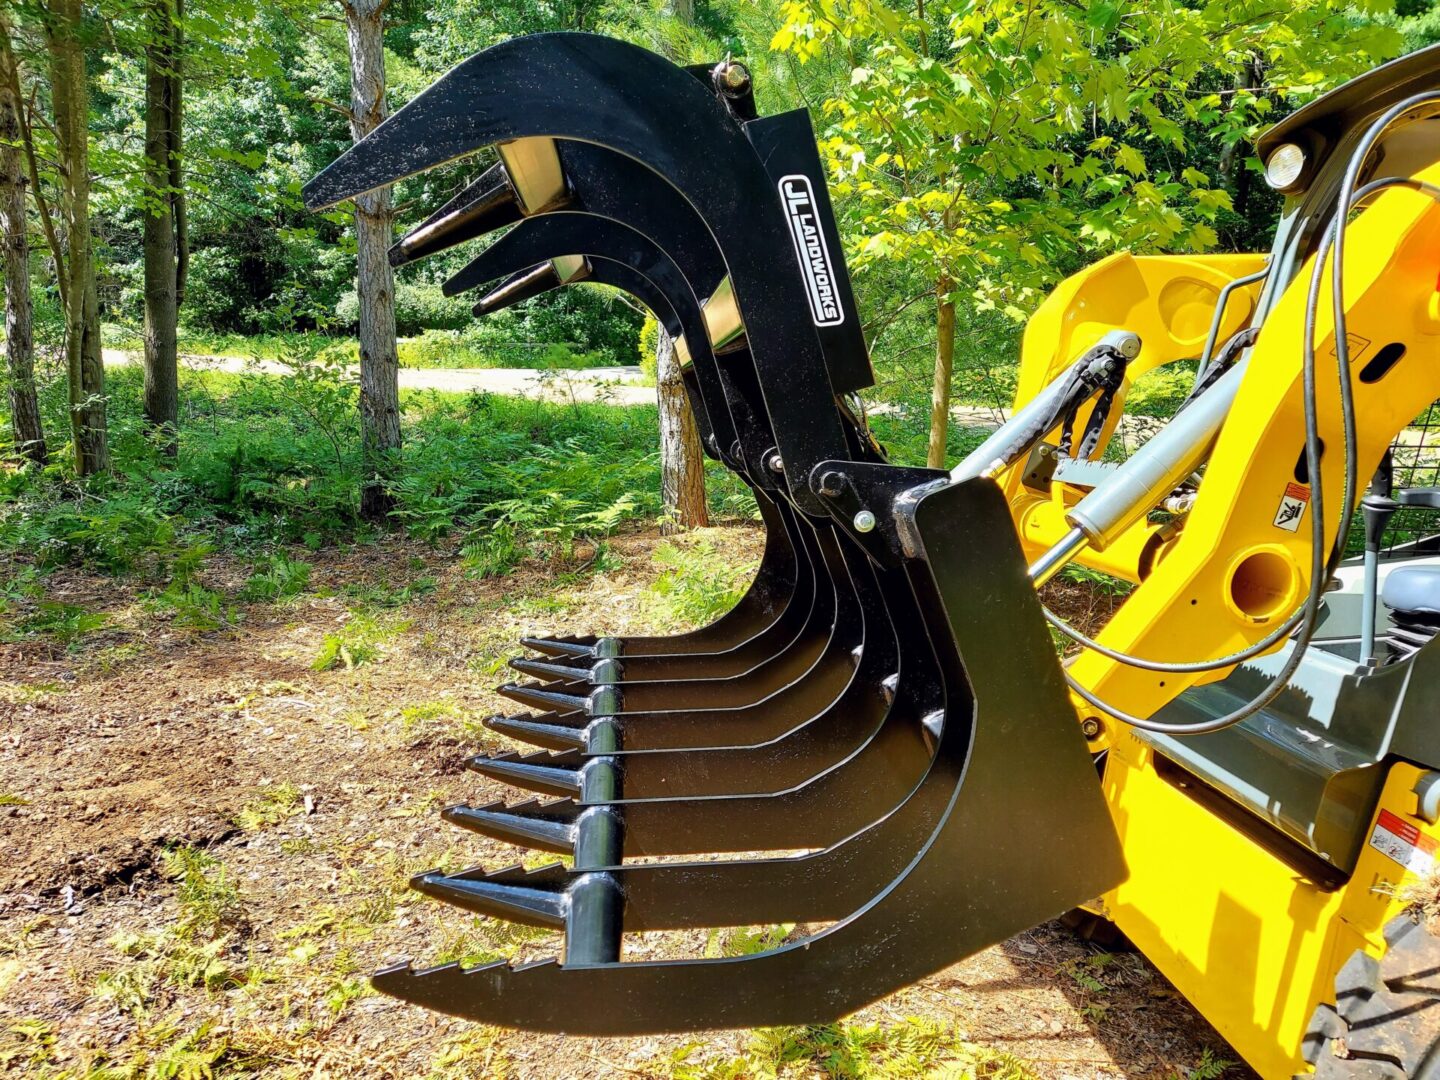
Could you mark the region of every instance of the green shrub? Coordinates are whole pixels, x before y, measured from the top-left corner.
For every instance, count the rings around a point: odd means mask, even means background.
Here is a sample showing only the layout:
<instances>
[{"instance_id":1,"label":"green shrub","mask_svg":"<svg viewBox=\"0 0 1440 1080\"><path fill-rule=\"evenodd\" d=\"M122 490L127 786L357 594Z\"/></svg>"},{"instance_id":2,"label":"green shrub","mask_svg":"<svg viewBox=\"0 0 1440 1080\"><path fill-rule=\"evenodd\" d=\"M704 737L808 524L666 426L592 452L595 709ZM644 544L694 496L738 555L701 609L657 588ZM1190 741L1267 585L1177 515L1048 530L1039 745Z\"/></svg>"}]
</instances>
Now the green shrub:
<instances>
[{"instance_id":1,"label":"green shrub","mask_svg":"<svg viewBox=\"0 0 1440 1080\"><path fill-rule=\"evenodd\" d=\"M637 345L638 363L648 383L653 386L658 379L657 362L657 354L659 334L658 322L652 317L647 316L639 332Z\"/></svg>"},{"instance_id":2,"label":"green shrub","mask_svg":"<svg viewBox=\"0 0 1440 1080\"><path fill-rule=\"evenodd\" d=\"M249 601L280 601L295 597L308 589L312 567L309 563L290 559L285 553L281 552L266 557L256 562L250 575L240 593L240 598Z\"/></svg>"},{"instance_id":3,"label":"green shrub","mask_svg":"<svg viewBox=\"0 0 1440 1080\"><path fill-rule=\"evenodd\" d=\"M18 623L12 638L46 636L68 649L74 647L82 637L106 627L109 623L109 617L103 613L89 611L81 606L55 601L41 601L32 614Z\"/></svg>"},{"instance_id":4,"label":"green shrub","mask_svg":"<svg viewBox=\"0 0 1440 1080\"><path fill-rule=\"evenodd\" d=\"M461 330L475 321L471 311L474 302L461 297L445 297L439 285L402 283L397 284L395 294L395 316L397 333L404 336L416 335L426 330ZM357 294L352 290L343 294L336 308L336 318L344 327L352 328L358 324L359 309Z\"/></svg>"},{"instance_id":5,"label":"green shrub","mask_svg":"<svg viewBox=\"0 0 1440 1080\"><path fill-rule=\"evenodd\" d=\"M655 549L653 560L663 571L651 587L652 606L667 624L693 626L711 622L732 608L747 588L755 570L755 563L728 564L711 543L703 539L684 547L668 542Z\"/></svg>"}]
</instances>

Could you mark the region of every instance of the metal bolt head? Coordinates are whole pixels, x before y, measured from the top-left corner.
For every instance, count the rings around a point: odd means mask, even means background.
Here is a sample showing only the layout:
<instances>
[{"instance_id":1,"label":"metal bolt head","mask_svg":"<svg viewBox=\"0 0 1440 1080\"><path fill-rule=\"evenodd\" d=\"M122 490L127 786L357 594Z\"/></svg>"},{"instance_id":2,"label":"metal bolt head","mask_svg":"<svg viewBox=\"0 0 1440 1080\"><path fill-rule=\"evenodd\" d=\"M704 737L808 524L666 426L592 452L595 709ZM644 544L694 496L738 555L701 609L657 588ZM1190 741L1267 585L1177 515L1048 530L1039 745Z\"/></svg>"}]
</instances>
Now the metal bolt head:
<instances>
[{"instance_id":1,"label":"metal bolt head","mask_svg":"<svg viewBox=\"0 0 1440 1080\"><path fill-rule=\"evenodd\" d=\"M772 455L767 459L767 464L771 471L778 473L783 472L784 466L782 458L778 455Z\"/></svg>"},{"instance_id":2,"label":"metal bolt head","mask_svg":"<svg viewBox=\"0 0 1440 1080\"><path fill-rule=\"evenodd\" d=\"M861 510L854 517L853 522L853 526L856 531L862 533L868 533L876 527L877 522L874 514L867 510Z\"/></svg>"},{"instance_id":3,"label":"metal bolt head","mask_svg":"<svg viewBox=\"0 0 1440 1080\"><path fill-rule=\"evenodd\" d=\"M1100 721L1094 717L1087 717L1082 720L1081 727L1083 733L1087 739L1095 739L1100 735L1102 728Z\"/></svg>"},{"instance_id":4,"label":"metal bolt head","mask_svg":"<svg viewBox=\"0 0 1440 1080\"><path fill-rule=\"evenodd\" d=\"M733 61L726 61L715 68L714 77L717 88L728 95L733 96L741 95L748 91L751 84L751 77L750 73L744 64Z\"/></svg>"}]
</instances>

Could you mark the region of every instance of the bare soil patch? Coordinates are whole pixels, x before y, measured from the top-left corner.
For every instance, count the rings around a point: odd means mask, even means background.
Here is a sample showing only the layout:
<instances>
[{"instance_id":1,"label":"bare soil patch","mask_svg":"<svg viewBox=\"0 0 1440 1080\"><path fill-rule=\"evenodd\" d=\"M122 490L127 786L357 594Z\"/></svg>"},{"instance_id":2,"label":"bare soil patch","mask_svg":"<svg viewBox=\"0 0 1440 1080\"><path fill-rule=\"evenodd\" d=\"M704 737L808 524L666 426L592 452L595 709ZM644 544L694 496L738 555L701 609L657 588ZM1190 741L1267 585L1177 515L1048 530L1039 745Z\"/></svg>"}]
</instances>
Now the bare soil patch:
<instances>
[{"instance_id":1,"label":"bare soil patch","mask_svg":"<svg viewBox=\"0 0 1440 1080\"><path fill-rule=\"evenodd\" d=\"M482 802L515 794L460 767L466 754L503 745L478 722L508 705L493 692L521 634L600 629L617 632L673 629L654 599L656 535L643 532L612 541L606 571L557 574L554 565L526 564L501 579L469 578L455 553L397 539L347 552L294 553L314 565L308 593L288 603L235 604L228 629L192 633L141 600L146 585L70 571L50 577L47 596L107 614L108 624L67 648L38 639L0 647L0 1067L33 1076L156 1075L576 1077L762 1075L753 1032L620 1041L539 1037L471 1026L371 995L364 976L395 958L478 960L555 954L555 938L470 917L409 892L407 877L431 867L515 863L515 850L443 826L435 812L448 802ZM894 1030L916 1016L1024 1073L1050 1078L1186 1076L1205 1056L1236 1056L1140 956L1104 954L1051 924L1026 933L868 1009L848 1023ZM364 618L376 654L368 662L314 671L328 636L350 632ZM756 560L762 537L752 528L723 528L704 536L725 560ZM250 569L241 559L213 556L202 575L205 586L234 597ZM733 948L733 939L692 936L643 942L646 952ZM842 1061L799 1057L784 1075L861 1075Z\"/></svg>"}]
</instances>

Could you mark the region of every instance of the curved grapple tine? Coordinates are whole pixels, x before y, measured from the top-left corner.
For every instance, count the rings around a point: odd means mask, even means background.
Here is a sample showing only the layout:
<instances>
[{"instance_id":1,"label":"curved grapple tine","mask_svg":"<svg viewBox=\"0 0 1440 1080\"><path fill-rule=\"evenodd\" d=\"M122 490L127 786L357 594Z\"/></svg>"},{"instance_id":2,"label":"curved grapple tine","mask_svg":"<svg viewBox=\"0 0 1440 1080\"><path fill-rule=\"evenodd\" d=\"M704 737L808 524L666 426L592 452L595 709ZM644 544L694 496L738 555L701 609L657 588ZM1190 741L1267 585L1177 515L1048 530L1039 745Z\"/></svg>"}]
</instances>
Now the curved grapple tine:
<instances>
[{"instance_id":1,"label":"curved grapple tine","mask_svg":"<svg viewBox=\"0 0 1440 1080\"><path fill-rule=\"evenodd\" d=\"M709 295L725 276L725 265L704 222L679 193L644 165L604 147L589 143L563 141L556 144L568 191L565 207L613 219L656 239L697 295ZM724 416L725 406L715 404L715 382L703 342L686 380L704 404L696 412L708 450L719 457L744 458L751 473L766 487L774 481L766 463L775 448L748 356L733 356L727 362L721 392L732 413L739 408L748 420L731 446L726 431L703 430L709 421L707 411ZM703 652L712 642L717 649L727 647L772 620L779 611L772 579L789 586L788 560L781 564L783 535L776 530L768 498L757 490L756 496L767 523L767 548L751 592L721 621L673 640L673 652ZM684 335L674 308L693 298L689 295L668 299L646 278L623 263L607 261L592 243L589 280L626 290L652 310L673 338ZM627 650L632 655L657 649L667 651L662 644L632 639ZM751 394L745 401L730 381L741 375ZM553 653L563 650L541 640L529 642L539 651ZM547 255L563 253L565 245L556 245ZM512 282L533 268L518 272Z\"/></svg>"},{"instance_id":2,"label":"curved grapple tine","mask_svg":"<svg viewBox=\"0 0 1440 1080\"><path fill-rule=\"evenodd\" d=\"M591 212L564 209L524 219L444 283L445 294L454 295L507 276L506 284L488 294L475 309L479 315L536 295L536 290L595 278L591 257L601 257L631 268L651 284L650 295L666 298L660 309L677 325L692 358L698 399L693 408L711 436L712 452L724 461L738 436L707 333L704 315L691 285L675 262L655 241L626 224Z\"/></svg>"},{"instance_id":3,"label":"curved grapple tine","mask_svg":"<svg viewBox=\"0 0 1440 1080\"><path fill-rule=\"evenodd\" d=\"M704 335L703 318L693 296L674 264L650 240L624 225L586 213L565 211L527 219L514 228L447 283L447 291L458 291L540 258L554 259L561 252L581 252L591 259L592 273L620 281L627 275L645 280L653 292L663 296L670 311L683 310L689 314L680 321L687 340L701 339L695 360L702 384L719 379ZM623 679L626 683L665 679L733 678L753 671L759 663L768 663L770 671L782 671L773 658L782 641L782 627L773 624L742 646L709 656L688 653L624 663ZM642 695L639 702L625 705L627 709L686 708L688 699L661 698L658 703ZM522 660L516 667L541 678L564 678L568 672ZM725 392L718 387L701 395L711 416L722 414L725 404L710 408ZM755 685L766 692L777 688L773 682ZM609 672L591 681L610 681ZM791 669L803 661L792 660Z\"/></svg>"},{"instance_id":4,"label":"curved grapple tine","mask_svg":"<svg viewBox=\"0 0 1440 1080\"><path fill-rule=\"evenodd\" d=\"M579 252L587 256L587 278L613 281L624 287L636 278L646 284L635 292L679 321L684 340L700 342L692 351L700 401L696 412L716 444L736 442L723 386L705 334L703 316L687 282L669 257L647 238L623 224L588 213L563 211L526 219L492 245L445 285L448 292L458 292L541 259L554 260L566 253ZM772 671L782 670L773 660L784 643L784 626L770 619L755 622L755 636L742 645L709 658L690 650L625 667L625 682L667 679L733 678L768 660ZM633 708L686 707L686 699L655 702L643 696ZM813 657L790 650L791 669ZM530 672L544 678L565 676L563 672L538 668ZM789 532L792 545L797 541L793 527ZM528 277L510 279L523 283Z\"/></svg>"},{"instance_id":5,"label":"curved grapple tine","mask_svg":"<svg viewBox=\"0 0 1440 1080\"><path fill-rule=\"evenodd\" d=\"M607 38L583 34L541 34L500 43L459 64L330 165L304 188L310 207L327 206L500 142L529 138L569 139L603 145L643 163L680 191L707 224L724 259L758 369L784 374L782 381L761 387L769 413L786 417L777 435L779 456L791 497L805 511L825 514L824 502L807 486L811 470L822 460L846 458L847 444L815 325L796 315L811 308L787 218L774 185L741 126L723 103L689 74L644 49Z\"/></svg>"},{"instance_id":6,"label":"curved grapple tine","mask_svg":"<svg viewBox=\"0 0 1440 1080\"><path fill-rule=\"evenodd\" d=\"M483 719L484 725L492 731L545 749L560 750L583 749L586 745L585 727L589 724L589 718L579 713L565 713L548 712L543 714L497 715Z\"/></svg>"},{"instance_id":7,"label":"curved grapple tine","mask_svg":"<svg viewBox=\"0 0 1440 1080\"><path fill-rule=\"evenodd\" d=\"M388 258L392 266L398 267L514 223L523 216L524 210L503 162L498 162L419 225L412 229L391 247Z\"/></svg>"},{"instance_id":8,"label":"curved grapple tine","mask_svg":"<svg viewBox=\"0 0 1440 1080\"><path fill-rule=\"evenodd\" d=\"M848 559L859 599L858 622L865 643L856 656L847 655L841 646L818 662L850 674L835 698L816 707L817 694L802 683L793 684L748 708L609 714L609 727L618 740L617 756L628 798L776 792L799 784L832 766L873 736L881 723L895 722L890 708L904 657L911 647L929 648L913 619L893 625L882 596L906 585L888 570L882 586L864 557L852 551ZM588 736L566 722L559 730L542 729L536 742L552 748L591 751ZM913 715L905 723L919 723Z\"/></svg>"},{"instance_id":9,"label":"curved grapple tine","mask_svg":"<svg viewBox=\"0 0 1440 1080\"><path fill-rule=\"evenodd\" d=\"M945 717L922 791L935 783L943 809L931 830L910 835L905 865L872 898L817 934L756 955L728 959L624 963L587 960L609 947L588 937L621 934L621 909L614 908L610 922L566 917L567 961L514 967L503 963L465 970L457 963L419 972L406 963L376 974L374 984L386 993L470 1020L526 1029L613 1036L713 1028L828 1022L1111 887L1123 876L1124 863L1059 671L1001 492L983 480L920 496L912 514L920 558L905 566L935 645L945 692ZM621 879L592 864L586 884L609 877L618 896ZM627 833L631 808L620 808Z\"/></svg>"},{"instance_id":10,"label":"curved grapple tine","mask_svg":"<svg viewBox=\"0 0 1440 1080\"><path fill-rule=\"evenodd\" d=\"M808 714L819 712L840 693L854 667L852 652L863 645L863 627L856 616L857 599L840 559L833 530L825 526L810 534L817 551L811 603L798 625L789 612L751 640L726 653L624 658L624 682L613 682L613 670L593 679L588 675L566 682L507 684L498 689L502 695L526 705L540 708L585 709L594 717L673 710L727 709L755 705L787 687L808 695ZM791 600L797 614L803 590L797 589ZM697 677L683 678L671 673L697 669ZM715 670L729 673L714 677Z\"/></svg>"},{"instance_id":11,"label":"curved grapple tine","mask_svg":"<svg viewBox=\"0 0 1440 1080\"><path fill-rule=\"evenodd\" d=\"M571 635L546 637L532 636L521 636L520 644L544 655L560 657L571 657L587 659L600 654L603 647L598 643L604 640L614 641L614 639L603 639L596 635Z\"/></svg>"}]
</instances>

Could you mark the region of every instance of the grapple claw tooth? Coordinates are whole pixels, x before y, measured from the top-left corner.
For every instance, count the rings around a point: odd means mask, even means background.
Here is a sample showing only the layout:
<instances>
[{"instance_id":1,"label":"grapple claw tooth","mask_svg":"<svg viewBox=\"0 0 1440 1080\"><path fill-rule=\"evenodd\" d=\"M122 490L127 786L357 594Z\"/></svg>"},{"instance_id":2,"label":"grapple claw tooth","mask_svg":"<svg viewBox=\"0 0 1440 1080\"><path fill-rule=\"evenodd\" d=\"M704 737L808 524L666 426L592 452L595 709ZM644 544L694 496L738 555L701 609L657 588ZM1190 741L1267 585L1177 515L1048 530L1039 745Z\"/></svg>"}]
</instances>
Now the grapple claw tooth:
<instances>
[{"instance_id":1,"label":"grapple claw tooth","mask_svg":"<svg viewBox=\"0 0 1440 1080\"><path fill-rule=\"evenodd\" d=\"M521 645L534 651L551 656L565 656L588 657L597 655L597 642L595 638L589 641L554 637L523 637L519 640Z\"/></svg>"},{"instance_id":2,"label":"grapple claw tooth","mask_svg":"<svg viewBox=\"0 0 1440 1080\"><path fill-rule=\"evenodd\" d=\"M559 756L543 750L527 756L509 753L490 756L479 755L466 761L466 768L494 779L540 793L564 796L578 794L581 789L583 763L573 750Z\"/></svg>"},{"instance_id":3,"label":"grapple claw tooth","mask_svg":"<svg viewBox=\"0 0 1440 1080\"><path fill-rule=\"evenodd\" d=\"M575 821L579 808L571 804L573 812L564 816L543 816L532 811L541 805L532 802L511 807L498 803L476 808L462 805L449 807L442 811L442 819L463 828L502 841L561 854L573 854L575 841Z\"/></svg>"},{"instance_id":4,"label":"grapple claw tooth","mask_svg":"<svg viewBox=\"0 0 1440 1080\"><path fill-rule=\"evenodd\" d=\"M548 749L557 750L581 749L585 744L584 728L557 722L560 714L552 713L541 714L548 719L542 719L538 716L496 716L488 718L484 721L485 726L498 733Z\"/></svg>"},{"instance_id":5,"label":"grapple claw tooth","mask_svg":"<svg viewBox=\"0 0 1440 1080\"><path fill-rule=\"evenodd\" d=\"M551 261L517 273L502 284L483 296L472 308L473 314L483 317L562 287L568 283ZM452 291L446 290L446 295L453 295Z\"/></svg>"},{"instance_id":6,"label":"grapple claw tooth","mask_svg":"<svg viewBox=\"0 0 1440 1080\"><path fill-rule=\"evenodd\" d=\"M585 677L588 673L588 666L579 666L572 663L543 661L525 657L510 659L508 666L521 673L538 679L549 680L559 679L572 680Z\"/></svg>"},{"instance_id":7,"label":"grapple claw tooth","mask_svg":"<svg viewBox=\"0 0 1440 1080\"><path fill-rule=\"evenodd\" d=\"M509 683L498 688L497 692L506 697L526 705L566 711L588 711L590 703L589 694L569 693L551 689L544 685L529 683L521 684Z\"/></svg>"},{"instance_id":8,"label":"grapple claw tooth","mask_svg":"<svg viewBox=\"0 0 1440 1080\"><path fill-rule=\"evenodd\" d=\"M527 925L558 929L564 926L567 903L564 892L556 890L431 871L412 878L411 887L428 896L473 912Z\"/></svg>"}]
</instances>

